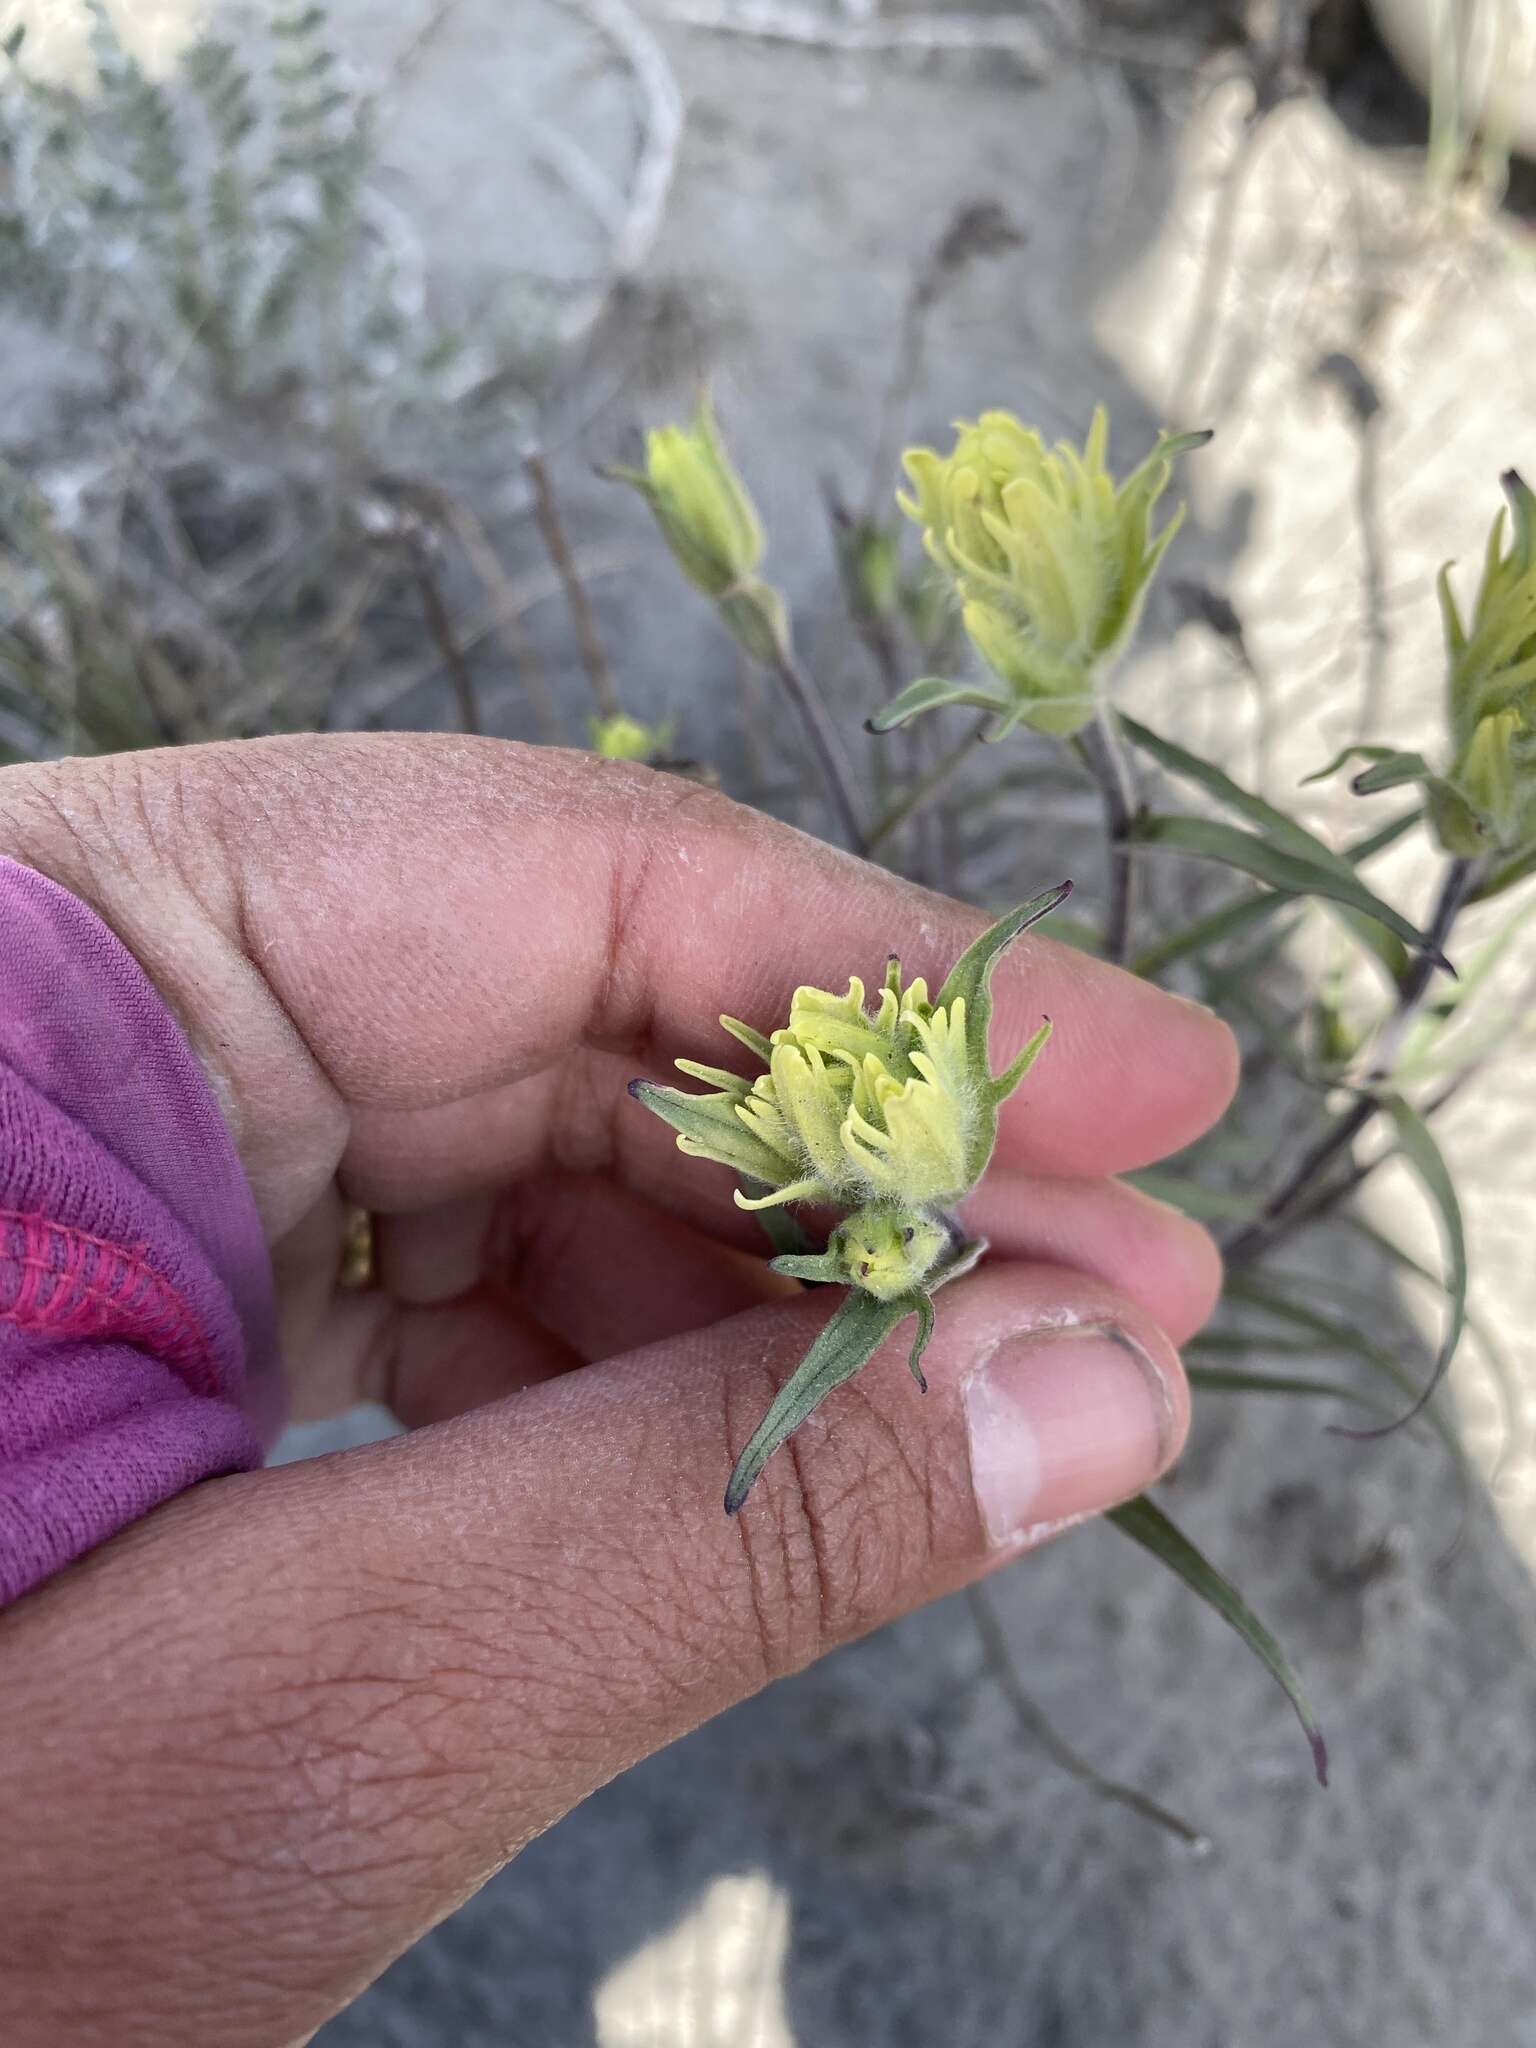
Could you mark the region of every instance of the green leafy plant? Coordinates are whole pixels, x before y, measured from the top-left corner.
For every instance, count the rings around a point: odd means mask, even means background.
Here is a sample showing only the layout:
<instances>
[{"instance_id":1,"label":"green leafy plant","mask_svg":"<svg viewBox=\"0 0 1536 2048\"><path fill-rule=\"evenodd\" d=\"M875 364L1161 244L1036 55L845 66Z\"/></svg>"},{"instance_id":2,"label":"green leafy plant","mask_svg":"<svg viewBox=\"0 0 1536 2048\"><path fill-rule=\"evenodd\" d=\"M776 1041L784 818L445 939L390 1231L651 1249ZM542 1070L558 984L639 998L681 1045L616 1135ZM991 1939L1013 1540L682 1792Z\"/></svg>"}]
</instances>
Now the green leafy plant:
<instances>
[{"instance_id":1,"label":"green leafy plant","mask_svg":"<svg viewBox=\"0 0 1536 2048\"><path fill-rule=\"evenodd\" d=\"M982 721L902 794L868 841L877 846L943 797L979 742L1030 733L1061 746L1100 786L1108 837L1107 909L1098 929L1057 921L1063 934L1153 977L1190 978L1257 1036L1248 1071L1279 1064L1321 1105L1298 1156L1268 1182L1237 1193L1179 1173L1139 1176L1152 1192L1225 1226L1229 1289L1218 1326L1192 1348L1191 1382L1211 1395L1316 1399L1368 1411L1366 1422L1331 1425L1362 1441L1425 1415L1466 1471L1456 1432L1433 1398L1468 1329L1469 1254L1455 1185L1415 1084L1501 954L1458 984L1446 950L1466 909L1536 870L1536 748L1526 740L1536 705L1536 497L1508 476L1511 528L1496 520L1469 621L1443 578L1449 734L1443 770L1405 748L1351 748L1359 793L1412 789L1414 806L1342 848L1217 765L1127 715L1115 701L1115 679L1181 515L1153 526L1173 461L1210 437L1167 435L1121 485L1107 471L1107 418L1098 412L1084 447L1047 444L1010 414L994 411L961 428L952 454L913 450L902 504L985 676L925 676L901 688L867 726L878 738L958 706ZM1060 904L1064 890L1034 900L992 928L929 1006L920 984L904 990L895 963L872 1013L856 980L845 997L801 989L785 1027L768 1035L722 1020L768 1069L754 1080L680 1061L708 1095L636 1083L634 1093L678 1131L681 1148L735 1167L744 1205L777 1217L788 1203L844 1213L823 1244L780 1241L775 1267L808 1283L845 1286L845 1299L740 1456L726 1498L737 1511L769 1454L911 1314L919 1317L913 1373L932 1324L932 1291L980 1256L949 1216L990 1155L996 1101L1043 1045L1043 1032L995 1084L985 1070L986 971L1013 931ZM1445 1239L1443 1337L1420 1379L1350 1321L1267 1280L1273 1258L1307 1224L1329 1214L1389 1157L1416 1176ZM1315 1717L1285 1653L1236 1588L1149 1499L1109 1518L1235 1627L1291 1699L1325 1779L1326 1755ZM1301 916L1316 906L1377 995L1362 1008L1356 976L1337 967L1308 994L1307 1033L1269 1012L1262 976ZM905 572L878 520L839 529L844 585L856 631L894 633ZM1174 858L1228 874L1238 886L1193 921L1138 941L1140 867ZM751 536L739 561L719 551L710 594L717 600L761 560L761 525L710 508L703 478L665 503L655 468L647 491L659 520L692 522L679 560L712 529ZM1445 862L1427 915L1405 913L1364 872L1383 851L1415 833L1431 835ZM1266 1363L1332 1352L1367 1369L1376 1386ZM1204 807L1151 806L1142 795L1136 762ZM740 489L712 418L700 461ZM1453 1072L1457 1086L1514 1028L1508 1017ZM1356 1146L1379 1123L1388 1145L1361 1159ZM685 444L661 435L652 448L682 457ZM984 1106L970 1128L957 1104ZM949 1045L959 1062L944 1087Z\"/></svg>"}]
</instances>

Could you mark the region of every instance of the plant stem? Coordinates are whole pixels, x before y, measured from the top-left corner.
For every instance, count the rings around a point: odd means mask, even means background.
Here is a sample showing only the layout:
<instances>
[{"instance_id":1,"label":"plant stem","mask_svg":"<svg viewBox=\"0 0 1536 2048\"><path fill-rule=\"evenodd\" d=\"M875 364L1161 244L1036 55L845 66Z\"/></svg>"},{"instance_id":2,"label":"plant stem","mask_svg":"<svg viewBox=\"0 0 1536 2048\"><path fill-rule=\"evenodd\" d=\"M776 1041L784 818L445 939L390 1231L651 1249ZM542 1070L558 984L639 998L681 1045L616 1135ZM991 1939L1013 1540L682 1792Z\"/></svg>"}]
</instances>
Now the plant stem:
<instances>
[{"instance_id":1,"label":"plant stem","mask_svg":"<svg viewBox=\"0 0 1536 2048\"><path fill-rule=\"evenodd\" d=\"M990 714L984 717L887 811L869 830L863 851L872 855L903 825L925 807L948 783L981 742L990 720Z\"/></svg>"},{"instance_id":2,"label":"plant stem","mask_svg":"<svg viewBox=\"0 0 1536 2048\"><path fill-rule=\"evenodd\" d=\"M1430 986L1437 963L1457 917L1480 878L1482 861L1460 857L1449 862L1427 936L1428 945L1415 956L1404 973L1393 1008L1380 1030L1361 1096L1324 1131L1264 1205L1258 1216L1222 1247L1228 1266L1249 1264L1310 1216L1320 1212L1313 1193L1318 1178L1370 1124L1381 1107L1379 1090L1388 1081L1404 1040ZM1364 1174L1347 1179L1340 1189L1341 1195L1357 1184Z\"/></svg>"},{"instance_id":3,"label":"plant stem","mask_svg":"<svg viewBox=\"0 0 1536 2048\"><path fill-rule=\"evenodd\" d=\"M1080 759L1098 785L1103 802L1109 845L1109 896L1103 936L1104 957L1123 966L1129 958L1135 906L1135 852L1132 834L1138 805L1125 754L1111 722L1100 707L1093 721L1073 741Z\"/></svg>"},{"instance_id":4,"label":"plant stem","mask_svg":"<svg viewBox=\"0 0 1536 2048\"><path fill-rule=\"evenodd\" d=\"M974 1583L965 1594L987 1667L1025 1736L1039 1744L1059 1768L1106 1800L1126 1806L1145 1819L1169 1831L1200 1855L1210 1851L1210 1838L1133 1787L1105 1777L1063 1739L1022 1684L1007 1636L988 1587Z\"/></svg>"},{"instance_id":5,"label":"plant stem","mask_svg":"<svg viewBox=\"0 0 1536 2048\"><path fill-rule=\"evenodd\" d=\"M428 544L422 532L413 529L406 537L406 552L416 581L428 627L437 646L454 691L461 729L467 734L477 734L482 730L476 690L465 653L456 633L429 555Z\"/></svg>"},{"instance_id":6,"label":"plant stem","mask_svg":"<svg viewBox=\"0 0 1536 2048\"><path fill-rule=\"evenodd\" d=\"M621 706L592 608L568 542L544 459L536 449L525 453L525 467L533 487L535 516L547 550L563 586L576 633L581 659L602 718L612 718L620 714Z\"/></svg>"},{"instance_id":7,"label":"plant stem","mask_svg":"<svg viewBox=\"0 0 1536 2048\"><path fill-rule=\"evenodd\" d=\"M855 797L853 771L821 698L786 644L776 647L770 664L797 715L817 761L826 792L850 848L861 856L867 849L865 829Z\"/></svg>"}]
</instances>

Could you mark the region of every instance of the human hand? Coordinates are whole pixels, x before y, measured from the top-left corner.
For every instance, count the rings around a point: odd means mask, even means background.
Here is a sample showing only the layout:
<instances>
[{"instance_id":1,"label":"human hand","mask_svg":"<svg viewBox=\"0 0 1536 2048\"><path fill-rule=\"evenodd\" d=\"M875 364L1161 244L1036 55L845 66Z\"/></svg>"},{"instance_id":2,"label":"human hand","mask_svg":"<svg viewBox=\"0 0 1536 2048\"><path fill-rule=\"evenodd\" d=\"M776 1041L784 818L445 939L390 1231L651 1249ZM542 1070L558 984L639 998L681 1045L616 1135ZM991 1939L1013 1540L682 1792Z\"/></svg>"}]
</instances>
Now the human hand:
<instances>
[{"instance_id":1,"label":"human hand","mask_svg":"<svg viewBox=\"0 0 1536 2048\"><path fill-rule=\"evenodd\" d=\"M718 1061L718 1011L771 1025L800 981L838 988L898 950L909 973L941 974L986 920L689 785L613 764L495 742L388 736L270 740L4 771L0 845L90 901L144 963L216 1083L271 1242L296 1416L382 1398L413 1433L323 1459L204 1483L0 1615L1 2000L11 2043L278 2044L301 2041L528 1840L618 1771L779 1674L1012 1558L1058 1526L1139 1492L1178 1452L1188 1408L1175 1351L1213 1304L1218 1260L1199 1227L1105 1178L1187 1144L1223 1110L1236 1077L1233 1042L1215 1018L1031 933L998 968L996 1044L1013 1047L1048 1013L1057 1034L1025 1092L1006 1107L993 1166L965 1213L994 1249L983 1271L945 1290L922 1398L907 1375L900 1336L772 1462L740 1517L720 1512L726 1471L830 1305L769 1274L726 1172L685 1158L624 1092L635 1073L664 1079L676 1052ZM376 1214L377 1288L336 1286L347 1201Z\"/></svg>"}]
</instances>

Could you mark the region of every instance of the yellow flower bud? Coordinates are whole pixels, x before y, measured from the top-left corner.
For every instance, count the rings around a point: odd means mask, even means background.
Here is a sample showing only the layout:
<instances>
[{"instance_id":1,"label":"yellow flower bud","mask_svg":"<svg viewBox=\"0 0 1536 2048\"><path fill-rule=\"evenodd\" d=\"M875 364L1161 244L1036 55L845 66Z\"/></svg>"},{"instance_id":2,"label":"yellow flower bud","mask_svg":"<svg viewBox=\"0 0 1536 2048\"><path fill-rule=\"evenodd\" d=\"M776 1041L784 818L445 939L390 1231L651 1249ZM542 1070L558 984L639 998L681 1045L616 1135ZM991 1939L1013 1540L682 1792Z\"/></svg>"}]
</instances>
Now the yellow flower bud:
<instances>
[{"instance_id":1,"label":"yellow flower bud","mask_svg":"<svg viewBox=\"0 0 1536 2048\"><path fill-rule=\"evenodd\" d=\"M994 736L1020 722L1067 737L1088 723L1110 672L1135 631L1152 577L1183 518L1183 507L1155 534L1151 522L1176 456L1209 440L1205 433L1162 437L1144 462L1118 486L1107 469L1108 419L1100 407L1082 451L1064 442L1052 449L1010 413L992 412L958 426L954 451L944 458L931 448L913 448L903 460L914 490L897 498L904 512L923 528L925 550L959 598L965 632L1004 689L954 687L948 701L973 701L1001 714ZM880 730L942 699L930 689L905 712L900 696L875 725Z\"/></svg>"},{"instance_id":2,"label":"yellow flower bud","mask_svg":"<svg viewBox=\"0 0 1536 2048\"><path fill-rule=\"evenodd\" d=\"M701 397L691 425L669 425L647 433L644 470L615 469L609 473L634 485L645 497L684 575L704 594L717 600L755 579L764 551L764 534L752 500L723 446L707 396Z\"/></svg>"},{"instance_id":3,"label":"yellow flower bud","mask_svg":"<svg viewBox=\"0 0 1536 2048\"><path fill-rule=\"evenodd\" d=\"M624 712L605 718L591 718L587 724L591 748L600 758L621 761L650 761L666 753L673 739L670 725L649 726Z\"/></svg>"}]
</instances>

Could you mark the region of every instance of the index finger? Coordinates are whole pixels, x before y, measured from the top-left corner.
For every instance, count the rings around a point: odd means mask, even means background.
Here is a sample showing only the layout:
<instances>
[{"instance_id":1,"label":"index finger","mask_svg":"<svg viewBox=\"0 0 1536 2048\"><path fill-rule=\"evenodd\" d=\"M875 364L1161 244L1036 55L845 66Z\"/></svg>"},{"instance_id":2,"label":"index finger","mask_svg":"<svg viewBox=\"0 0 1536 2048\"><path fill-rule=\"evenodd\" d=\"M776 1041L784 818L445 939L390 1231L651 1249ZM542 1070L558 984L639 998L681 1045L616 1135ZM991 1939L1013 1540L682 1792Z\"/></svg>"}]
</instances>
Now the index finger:
<instances>
[{"instance_id":1,"label":"index finger","mask_svg":"<svg viewBox=\"0 0 1536 2048\"><path fill-rule=\"evenodd\" d=\"M988 919L707 790L634 766L492 740L405 734L289 737L134 756L135 807L158 862L186 880L238 945L348 1110L419 1111L498 1091L557 1065L581 1041L651 1062L687 1055L719 1063L732 1050L717 1026L722 1010L771 1031L801 982L842 990L852 973L877 986L890 951L934 986ZM1033 931L997 967L993 1054L1007 1056L1048 1015L1057 1027L1047 1059L1005 1110L998 1158L1034 1171L1085 1176L1126 1170L1189 1143L1221 1113L1235 1085L1235 1045L1216 1017ZM118 872L91 877L91 894L156 974L178 1005L200 1050L240 1098L242 1044L227 1015L209 1016L206 963L165 941L165 887L124 897L121 875L135 870L119 849ZM1019 878L1021 898L1062 878L1043 866ZM263 1064L263 1114L282 1113Z\"/></svg>"}]
</instances>

